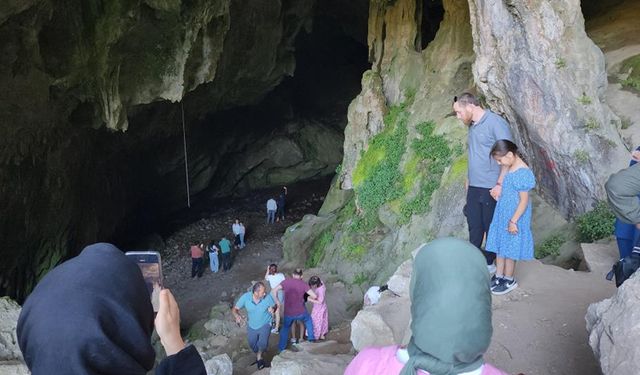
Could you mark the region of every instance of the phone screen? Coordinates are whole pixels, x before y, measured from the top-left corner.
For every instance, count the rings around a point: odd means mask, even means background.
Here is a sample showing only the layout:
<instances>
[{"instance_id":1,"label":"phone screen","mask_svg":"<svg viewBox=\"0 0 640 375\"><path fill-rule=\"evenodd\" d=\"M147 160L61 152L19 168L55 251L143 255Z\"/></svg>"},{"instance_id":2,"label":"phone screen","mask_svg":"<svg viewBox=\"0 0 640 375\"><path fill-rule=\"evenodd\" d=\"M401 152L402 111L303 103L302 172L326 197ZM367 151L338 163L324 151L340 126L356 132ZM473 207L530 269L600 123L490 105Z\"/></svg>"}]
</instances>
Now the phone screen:
<instances>
[{"instance_id":1,"label":"phone screen","mask_svg":"<svg viewBox=\"0 0 640 375\"><path fill-rule=\"evenodd\" d=\"M131 251L124 254L137 263L142 273L150 298L154 311L157 312L159 307L159 293L163 286L162 268L160 254L155 251Z\"/></svg>"}]
</instances>

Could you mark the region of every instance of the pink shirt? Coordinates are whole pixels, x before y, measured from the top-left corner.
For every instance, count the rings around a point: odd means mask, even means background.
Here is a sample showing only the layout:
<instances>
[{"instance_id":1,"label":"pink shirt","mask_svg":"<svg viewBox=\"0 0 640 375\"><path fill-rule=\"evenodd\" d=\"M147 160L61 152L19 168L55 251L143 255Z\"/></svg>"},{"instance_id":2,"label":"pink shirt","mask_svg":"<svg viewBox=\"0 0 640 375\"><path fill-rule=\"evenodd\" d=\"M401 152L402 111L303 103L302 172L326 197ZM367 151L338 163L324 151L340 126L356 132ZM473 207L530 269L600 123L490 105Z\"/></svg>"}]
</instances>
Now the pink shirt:
<instances>
[{"instance_id":1,"label":"pink shirt","mask_svg":"<svg viewBox=\"0 0 640 375\"><path fill-rule=\"evenodd\" d=\"M191 253L191 258L202 258L204 254L203 250L198 246L197 245L193 245L190 249Z\"/></svg>"},{"instance_id":2,"label":"pink shirt","mask_svg":"<svg viewBox=\"0 0 640 375\"><path fill-rule=\"evenodd\" d=\"M351 362L344 372L344 375L398 375L404 366L396 357L396 352L400 346L394 345L395 346L377 347L371 347L363 349ZM509 375L489 364L484 364L481 375ZM417 374L426 375L430 373L420 370Z\"/></svg>"}]
</instances>

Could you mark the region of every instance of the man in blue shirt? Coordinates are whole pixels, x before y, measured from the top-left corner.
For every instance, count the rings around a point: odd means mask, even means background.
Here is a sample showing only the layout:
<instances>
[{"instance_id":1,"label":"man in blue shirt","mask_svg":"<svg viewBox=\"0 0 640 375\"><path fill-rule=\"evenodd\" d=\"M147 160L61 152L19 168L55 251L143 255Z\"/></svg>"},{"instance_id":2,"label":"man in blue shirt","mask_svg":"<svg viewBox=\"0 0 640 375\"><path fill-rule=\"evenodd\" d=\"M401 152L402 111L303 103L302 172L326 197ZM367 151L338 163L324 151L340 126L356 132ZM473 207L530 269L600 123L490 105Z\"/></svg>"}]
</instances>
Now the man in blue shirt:
<instances>
[{"instance_id":1,"label":"man in blue shirt","mask_svg":"<svg viewBox=\"0 0 640 375\"><path fill-rule=\"evenodd\" d=\"M265 363L262 358L262 354L267 348L271 328L272 318L275 303L271 295L267 295L265 285L261 282L256 282L253 287L251 292L246 292L241 296L232 309L232 313L237 324L240 325L247 323L247 338L249 346L257 356L257 366L259 370L265 367ZM246 309L248 320L239 313L242 308Z\"/></svg>"},{"instance_id":2,"label":"man in blue shirt","mask_svg":"<svg viewBox=\"0 0 640 375\"><path fill-rule=\"evenodd\" d=\"M466 204L464 210L467 220L469 232L469 241L484 253L490 274L495 272L495 253L482 250L481 246L491 223L497 200L501 193L501 186L508 167L500 167L490 155L491 149L496 141L503 139L514 141L507 123L503 118L489 110L483 109L476 97L468 93L464 93L454 98L453 109L457 118L463 122L469 128L468 137L468 176L465 186L467 190Z\"/></svg>"}]
</instances>

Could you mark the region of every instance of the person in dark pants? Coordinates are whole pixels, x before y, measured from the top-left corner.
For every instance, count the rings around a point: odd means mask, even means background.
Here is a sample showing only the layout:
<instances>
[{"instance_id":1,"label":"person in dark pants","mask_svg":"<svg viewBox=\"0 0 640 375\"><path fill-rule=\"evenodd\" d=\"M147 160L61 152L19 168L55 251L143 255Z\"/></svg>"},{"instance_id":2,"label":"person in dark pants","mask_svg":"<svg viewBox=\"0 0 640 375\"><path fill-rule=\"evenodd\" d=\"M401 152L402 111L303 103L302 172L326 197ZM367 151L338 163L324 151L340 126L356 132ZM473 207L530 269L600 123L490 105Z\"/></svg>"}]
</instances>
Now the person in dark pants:
<instances>
[{"instance_id":1,"label":"person in dark pants","mask_svg":"<svg viewBox=\"0 0 640 375\"><path fill-rule=\"evenodd\" d=\"M223 236L222 240L219 243L219 244L221 251L223 270L224 271L230 270L231 266L231 242L225 237L227 236Z\"/></svg>"},{"instance_id":2,"label":"person in dark pants","mask_svg":"<svg viewBox=\"0 0 640 375\"><path fill-rule=\"evenodd\" d=\"M285 217L285 210L286 202L287 188L288 187L284 186L279 196L278 195L277 208L277 212L276 216L279 221L284 221Z\"/></svg>"},{"instance_id":3,"label":"person in dark pants","mask_svg":"<svg viewBox=\"0 0 640 375\"><path fill-rule=\"evenodd\" d=\"M635 245L640 243L640 230L637 229L635 225L626 223L616 217L615 228L614 233L616 238L621 259L630 255ZM640 146L632 152L629 165L630 167L636 164L640 161Z\"/></svg>"},{"instance_id":4,"label":"person in dark pants","mask_svg":"<svg viewBox=\"0 0 640 375\"><path fill-rule=\"evenodd\" d=\"M192 266L191 277L194 278L197 274L198 278L202 277L204 267L204 255L203 244L193 243L190 249L192 262Z\"/></svg>"},{"instance_id":5,"label":"person in dark pants","mask_svg":"<svg viewBox=\"0 0 640 375\"><path fill-rule=\"evenodd\" d=\"M467 192L466 203L464 210L469 229L469 241L484 253L489 273L495 272L495 254L482 250L482 244L491 223L497 200L500 195L502 182L507 171L505 167L500 167L490 155L491 149L495 142L502 139L513 141L512 136L507 123L503 118L489 110L483 109L475 96L469 93L465 93L454 98L453 109L457 118L463 122L469 128L468 137L468 177L466 183Z\"/></svg>"}]
</instances>

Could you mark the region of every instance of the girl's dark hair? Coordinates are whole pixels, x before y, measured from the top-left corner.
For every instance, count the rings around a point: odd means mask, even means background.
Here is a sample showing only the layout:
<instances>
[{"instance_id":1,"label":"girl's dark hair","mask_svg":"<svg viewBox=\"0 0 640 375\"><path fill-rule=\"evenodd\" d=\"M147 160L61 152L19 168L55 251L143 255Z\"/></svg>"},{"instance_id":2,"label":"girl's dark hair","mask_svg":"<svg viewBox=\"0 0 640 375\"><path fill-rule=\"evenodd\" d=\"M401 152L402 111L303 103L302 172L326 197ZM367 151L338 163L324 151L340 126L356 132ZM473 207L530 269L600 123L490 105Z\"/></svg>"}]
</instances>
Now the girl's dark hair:
<instances>
[{"instance_id":1,"label":"girl's dark hair","mask_svg":"<svg viewBox=\"0 0 640 375\"><path fill-rule=\"evenodd\" d=\"M505 156L508 152L512 152L514 155L521 156L518 150L517 145L510 141L505 139L502 139L495 142L491 149L490 154L491 158L496 156L501 157Z\"/></svg>"},{"instance_id":2,"label":"girl's dark hair","mask_svg":"<svg viewBox=\"0 0 640 375\"><path fill-rule=\"evenodd\" d=\"M311 286L313 286L318 287L322 285L322 283L321 279L317 276L312 276L309 280L308 284Z\"/></svg>"}]
</instances>

